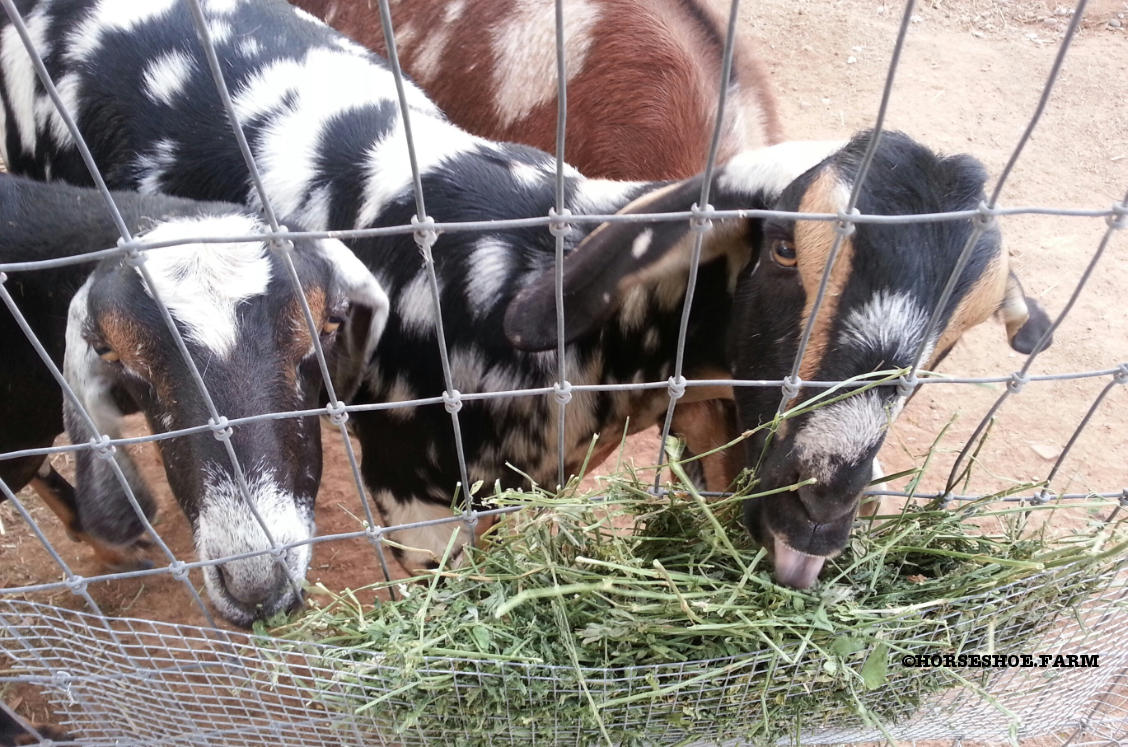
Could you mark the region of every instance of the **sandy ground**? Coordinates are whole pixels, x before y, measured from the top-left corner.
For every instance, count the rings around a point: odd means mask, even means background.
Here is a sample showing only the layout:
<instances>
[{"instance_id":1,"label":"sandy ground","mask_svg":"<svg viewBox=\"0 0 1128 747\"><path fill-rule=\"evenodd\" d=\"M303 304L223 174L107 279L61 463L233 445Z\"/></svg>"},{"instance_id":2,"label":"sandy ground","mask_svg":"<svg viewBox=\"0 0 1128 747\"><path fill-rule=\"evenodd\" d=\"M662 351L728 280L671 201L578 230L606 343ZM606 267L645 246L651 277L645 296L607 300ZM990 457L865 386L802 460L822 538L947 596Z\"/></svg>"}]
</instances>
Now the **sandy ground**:
<instances>
[{"instance_id":1,"label":"sandy ground","mask_svg":"<svg viewBox=\"0 0 1128 747\"><path fill-rule=\"evenodd\" d=\"M1068 11L1030 0L993 4L982 0L933 1L916 8L885 123L943 151L973 153L997 176L1033 113L1068 18ZM1128 191L1128 2L1093 1L1044 115L1002 194L1001 205L1106 209ZM902 8L875 1L769 0L742 6L742 32L757 40L778 92L782 120L790 138L839 138L873 124ZM968 490L980 494L1044 479L1093 400L1110 379L1106 378L1030 384L1003 407ZM1033 374L1105 370L1128 360L1128 320L1123 289L1128 287L1128 236L1120 230L1051 348L1034 363ZM1022 216L1003 219L1004 237L1027 289L1054 314L1063 308L1107 227L1103 219ZM881 458L890 473L916 466L942 428L951 421L923 488L941 488L954 454L1002 390L1001 386L929 385L911 402L892 432ZM1128 488L1128 430L1124 424L1128 392L1117 386L1093 417L1050 486L1058 492L1117 491ZM183 585L166 576L95 583L88 590L107 614L204 624ZM9 504L0 505L0 586L11 587L59 580L60 571ZM318 500L317 522L322 535L362 529L363 511L337 434L326 428L325 480ZM967 335L942 367L943 374L967 376L1008 375L1022 365L1024 358L1007 347L1001 324L989 323ZM317 544L308 580L334 588L355 587L382 577L375 555L365 540ZM145 446L137 455L161 500L160 533L178 558L192 558L191 532L165 487L156 450ZM27 491L20 495L67 564L79 575L99 573L88 549L68 541L51 513ZM640 464L652 463L657 444L652 433L632 438L626 455ZM23 688L4 696L34 719L44 717L43 704ZM69 590L37 595L62 606L84 606ZM202 592L202 578L191 579Z\"/></svg>"}]
</instances>

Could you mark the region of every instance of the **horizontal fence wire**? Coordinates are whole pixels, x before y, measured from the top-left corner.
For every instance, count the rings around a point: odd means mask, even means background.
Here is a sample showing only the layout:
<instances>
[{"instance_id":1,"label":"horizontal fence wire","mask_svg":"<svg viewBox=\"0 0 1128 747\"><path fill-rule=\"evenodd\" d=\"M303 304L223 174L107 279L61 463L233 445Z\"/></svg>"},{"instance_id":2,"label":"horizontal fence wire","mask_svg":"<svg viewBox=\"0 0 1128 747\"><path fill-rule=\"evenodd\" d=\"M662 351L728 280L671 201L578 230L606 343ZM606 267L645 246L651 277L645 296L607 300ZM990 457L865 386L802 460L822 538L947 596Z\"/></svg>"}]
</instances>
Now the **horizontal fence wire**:
<instances>
[{"instance_id":1,"label":"horizontal fence wire","mask_svg":"<svg viewBox=\"0 0 1128 747\"><path fill-rule=\"evenodd\" d=\"M313 416L328 416L340 435L364 515L364 529L278 543L255 513L269 548L205 561L179 559L144 515L119 468L115 476L168 562L155 568L87 576L76 574L51 544L21 498L1 482L0 491L57 564L62 580L0 588L1 653L8 661L0 685L30 685L49 694L64 727L82 734L82 744L425 744L458 732L435 733L422 722L409 729L390 715L411 710L410 697L388 689L399 674L392 663L352 661L331 646L288 642L220 630L188 574L200 568L298 547L365 539L377 554L386 579L391 579L384 547L391 532L459 522L466 526L514 512L517 508L465 509L448 517L384 527L371 510L346 424L348 414L442 405L450 414L462 490L472 485L458 412L464 404L519 397L554 397L559 406L558 481L565 484L565 393L666 390L670 396L662 431L663 443L681 394L696 387L756 387L782 390L781 410L796 388L832 389L858 381L799 381L798 372L837 252L832 251L801 347L788 372L772 380L686 379L681 375L689 315L703 237L714 221L775 218L834 222L836 246L857 226L972 220L982 230L1000 218L1027 214L1107 221L1107 229L1069 303L1053 322L1055 329L1068 314L1116 231L1128 225L1128 196L1113 205L1080 209L999 205L1001 190L1040 117L1085 8L1078 3L1038 105L988 201L974 210L918 215L864 215L852 210L868 169L864 166L842 215L763 210L717 210L708 204L710 175L714 173L737 24L738 2L730 3L720 95L700 199L690 211L643 214L579 215L566 212L563 148L567 108L563 26L568 4L556 0L558 98L555 207L547 215L494 221L440 222L428 215L387 0L378 2L409 156L416 215L409 225L326 231L285 231L280 226L235 111L199 1L188 0L212 76L270 229L258 234L152 242L130 234L76 124L66 110L11 0L0 0L28 48L42 83L60 112L121 234L121 241L100 251L33 262L0 262L0 292L13 316L23 318L3 286L21 274L121 257L141 272L208 410L208 423L132 438L100 433L73 393L69 394L96 435L90 442L0 453L0 460L94 452L210 432L218 436L258 422ZM292 288L301 289L288 249L296 239L355 239L414 235L429 288L444 387L441 393L399 402L352 404L338 401L306 295L297 292L330 405L229 419L217 410L173 320L145 268L144 255L175 245L264 242L283 256ZM914 714L881 729L857 719L823 720L815 713L802 726L805 743L890 739L990 739L1068 733L1071 745L1091 737L1123 739L1128 732L1128 658L1116 632L1124 621L1124 576L1119 572L1090 596L1072 621L1037 633L1040 651L1082 650L1102 655L1100 670L1063 671L1050 678L1008 669L971 685L957 682ZM627 384L569 382L566 366L562 282L566 227L639 222L690 222L696 234L671 378ZM459 392L453 377L432 247L442 234L540 227L556 237L557 380L545 386L520 390ZM1052 484L1072 446L1111 391L1128 383L1128 362L1111 361L1102 369L1031 374L1032 355L1018 372L988 376L950 376L922 370L923 346L909 369L877 373L862 380L882 387L1003 384L1007 386L954 465L947 491L933 493L872 489L869 494L953 501L980 501L985 496L956 494L958 467L1003 401L1029 384L1107 378L1041 484L994 500L1026 504L1062 500L1090 506L1101 497L1114 512L1128 503L1128 484L1099 492L1052 492ZM754 702L817 692L798 663L779 675L777 689L757 691L749 683L763 660L753 655L709 664L722 673L695 683L706 662L585 672L585 696L615 702L663 685L678 685L678 704L697 714L726 713ZM423 673L449 682L467 704L463 729L509 728L511 743L549 740L585 744L593 737L574 722L520 722L520 689L515 689L512 713L473 714L473 691L536 682L551 684L555 698L579 698L578 686L567 669L518 665L490 669L477 661L427 660ZM90 585L168 575L180 581L211 628L106 616L90 594ZM694 727L672 727L652 698L644 709L623 705L608 716L663 741L702 737ZM874 128L880 133L914 4L905 6ZM76 594L88 611L75 611L23 597L57 590ZM245 502L256 511L230 439L223 440ZM380 692L385 706L358 713L358 697ZM996 649L1029 648L1029 639L993 640ZM39 345L41 356L65 389L64 377ZM990 604L1006 603L1008 590L991 590ZM930 328L939 317L947 295L931 311ZM651 490L665 495L659 472ZM747 728L755 728L755 709L748 709ZM961 263L975 243L976 233L963 249ZM959 275L958 266L947 285L949 294Z\"/></svg>"}]
</instances>

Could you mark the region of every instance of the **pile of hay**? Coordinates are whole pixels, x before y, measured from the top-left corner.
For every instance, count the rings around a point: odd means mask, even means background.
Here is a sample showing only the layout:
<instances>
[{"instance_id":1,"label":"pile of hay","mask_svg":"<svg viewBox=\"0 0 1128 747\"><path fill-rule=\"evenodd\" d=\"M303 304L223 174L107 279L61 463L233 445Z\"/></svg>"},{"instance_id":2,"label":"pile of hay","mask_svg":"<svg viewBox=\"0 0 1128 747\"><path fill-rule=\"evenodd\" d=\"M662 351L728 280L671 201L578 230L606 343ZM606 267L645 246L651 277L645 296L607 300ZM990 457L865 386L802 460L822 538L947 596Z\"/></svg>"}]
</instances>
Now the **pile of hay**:
<instances>
[{"instance_id":1,"label":"pile of hay","mask_svg":"<svg viewBox=\"0 0 1128 747\"><path fill-rule=\"evenodd\" d=\"M752 544L738 522L740 496L709 504L692 490L654 498L631 478L607 484L603 501L514 492L498 493L496 503L526 506L502 521L456 570L443 568L398 589L397 600L365 608L347 593L272 632L277 635L329 644L334 684L323 701L348 711L368 714L388 738L484 743L500 739L622 743L720 736L770 742L822 724L884 725L913 713L926 694L958 684L982 687L992 670L902 667L903 654L1023 653L1065 613L1107 584L1124 562L1128 542L1121 526L1100 524L1056 537L1028 530L1029 513L1058 510L1055 506L990 508L985 501L956 507L917 506L858 528L848 550L828 564L817 587L801 592L774 584L764 553Z\"/></svg>"}]
</instances>

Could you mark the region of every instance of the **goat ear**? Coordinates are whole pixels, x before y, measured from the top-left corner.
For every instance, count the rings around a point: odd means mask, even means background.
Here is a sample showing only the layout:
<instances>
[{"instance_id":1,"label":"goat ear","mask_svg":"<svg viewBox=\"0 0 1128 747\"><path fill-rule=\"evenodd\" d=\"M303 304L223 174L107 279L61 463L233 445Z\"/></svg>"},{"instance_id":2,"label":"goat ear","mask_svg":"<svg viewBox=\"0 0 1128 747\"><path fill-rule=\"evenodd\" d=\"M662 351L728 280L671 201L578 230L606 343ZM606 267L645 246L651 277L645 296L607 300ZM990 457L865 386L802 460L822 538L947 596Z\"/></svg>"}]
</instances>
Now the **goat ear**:
<instances>
[{"instance_id":1,"label":"goat ear","mask_svg":"<svg viewBox=\"0 0 1128 747\"><path fill-rule=\"evenodd\" d=\"M88 299L93 277L87 279L72 299L68 310L63 367L64 378L76 396L82 412L68 396L63 399L64 427L72 444L85 444L101 434L119 439L123 414L116 404L105 362L96 354L83 335L89 314ZM115 472L107 461L87 449L76 452L75 500L81 527L99 540L116 545L130 545L145 532L144 525L129 501ZM113 457L147 517L155 516L156 506L127 452L120 448L114 451ZM82 410L94 422L94 432Z\"/></svg>"},{"instance_id":2,"label":"goat ear","mask_svg":"<svg viewBox=\"0 0 1128 747\"><path fill-rule=\"evenodd\" d=\"M628 289L687 271L690 263L694 237L688 220L670 222L616 222L599 225L564 259L563 280L566 343L595 328L614 312ZM795 141L737 155L718 171L710 190L710 201L716 209L767 208L792 181L842 147L841 141ZM507 338L518 349L534 351L551 349L556 343L555 273L550 269L518 293L508 306L503 324ZM703 178L697 177L661 187L641 196L619 211L619 215L688 211L699 199ZM743 243L747 230L747 220L715 221L702 243L702 264L732 251L749 254L753 249Z\"/></svg>"},{"instance_id":3,"label":"goat ear","mask_svg":"<svg viewBox=\"0 0 1128 747\"><path fill-rule=\"evenodd\" d=\"M1024 354L1030 354L1052 323L1048 315L1038 301L1026 296L1017 276L1012 270L1008 276L1004 301L998 312L1005 324L1008 338L1013 349ZM1041 349L1048 348L1053 342L1051 335Z\"/></svg>"},{"instance_id":4,"label":"goat ear","mask_svg":"<svg viewBox=\"0 0 1128 747\"><path fill-rule=\"evenodd\" d=\"M347 402L355 395L360 386L363 374L371 359L388 320L390 304L385 290L369 269L341 241L328 239L318 242L319 250L333 268L335 280L344 291L351 304L350 314L340 339L333 372L334 384L338 397Z\"/></svg>"}]
</instances>

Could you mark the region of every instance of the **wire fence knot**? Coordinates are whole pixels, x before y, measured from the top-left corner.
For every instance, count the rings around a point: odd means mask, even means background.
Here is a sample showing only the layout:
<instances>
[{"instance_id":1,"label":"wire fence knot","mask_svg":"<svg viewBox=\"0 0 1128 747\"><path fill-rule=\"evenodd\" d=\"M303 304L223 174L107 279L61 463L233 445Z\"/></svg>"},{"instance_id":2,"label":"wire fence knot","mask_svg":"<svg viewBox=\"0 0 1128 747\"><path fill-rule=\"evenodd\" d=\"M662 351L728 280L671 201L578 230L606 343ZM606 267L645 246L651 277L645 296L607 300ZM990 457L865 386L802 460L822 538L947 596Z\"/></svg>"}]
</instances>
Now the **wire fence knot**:
<instances>
[{"instance_id":1,"label":"wire fence knot","mask_svg":"<svg viewBox=\"0 0 1128 747\"><path fill-rule=\"evenodd\" d=\"M475 509L470 509L463 512L462 519L464 523L471 532L475 530L479 522L479 512Z\"/></svg>"},{"instance_id":2,"label":"wire fence knot","mask_svg":"<svg viewBox=\"0 0 1128 747\"><path fill-rule=\"evenodd\" d=\"M209 418L208 424L213 433L214 438L218 441L227 441L233 433L233 428L228 424L228 420L224 415L217 418Z\"/></svg>"},{"instance_id":3,"label":"wire fence knot","mask_svg":"<svg viewBox=\"0 0 1128 747\"><path fill-rule=\"evenodd\" d=\"M798 396L802 384L802 380L798 376L790 375L783 380L782 389L782 395L786 400L790 400Z\"/></svg>"},{"instance_id":4,"label":"wire fence knot","mask_svg":"<svg viewBox=\"0 0 1128 747\"><path fill-rule=\"evenodd\" d=\"M417 215L413 215L411 219L411 223L415 228L413 235L415 241L420 250L423 252L425 257L429 257L431 248L437 240L438 236L434 219L429 216L425 216L421 220Z\"/></svg>"},{"instance_id":5,"label":"wire fence knot","mask_svg":"<svg viewBox=\"0 0 1128 747\"><path fill-rule=\"evenodd\" d=\"M448 391L444 390L442 397L445 409L449 413L454 414L459 412L462 408L462 404L461 393L456 388Z\"/></svg>"},{"instance_id":6,"label":"wire fence knot","mask_svg":"<svg viewBox=\"0 0 1128 747\"><path fill-rule=\"evenodd\" d=\"M566 405L572 400L572 386L570 382L566 381L553 383L553 396L555 401L561 405Z\"/></svg>"},{"instance_id":7,"label":"wire fence knot","mask_svg":"<svg viewBox=\"0 0 1128 747\"><path fill-rule=\"evenodd\" d=\"M80 594L85 592L88 583L85 577L78 575L70 575L65 578L65 584L70 590L76 594Z\"/></svg>"},{"instance_id":8,"label":"wire fence knot","mask_svg":"<svg viewBox=\"0 0 1128 747\"><path fill-rule=\"evenodd\" d=\"M272 235L267 244L271 251L285 255L290 253L294 247L292 240L285 238L283 234L287 233L289 229L286 226L280 225L277 231Z\"/></svg>"},{"instance_id":9,"label":"wire fence knot","mask_svg":"<svg viewBox=\"0 0 1128 747\"><path fill-rule=\"evenodd\" d=\"M1044 505L1048 503L1056 497L1055 493L1047 488L1043 488L1037 493L1030 497L1030 503L1033 505Z\"/></svg>"},{"instance_id":10,"label":"wire fence knot","mask_svg":"<svg viewBox=\"0 0 1128 747\"><path fill-rule=\"evenodd\" d=\"M107 460L112 459L116 450L116 446L112 442L111 438L107 434L103 434L90 440L95 455L99 458Z\"/></svg>"},{"instance_id":11,"label":"wire fence knot","mask_svg":"<svg viewBox=\"0 0 1128 747\"><path fill-rule=\"evenodd\" d=\"M898 396L906 399L911 396L919 385L919 380L914 370L907 376L900 377L897 392Z\"/></svg>"},{"instance_id":12,"label":"wire fence knot","mask_svg":"<svg viewBox=\"0 0 1128 747\"><path fill-rule=\"evenodd\" d=\"M855 216L860 215L860 211L854 206L848 213L838 213L837 220L834 227L835 233L839 235L842 239L846 239L852 236L856 231L856 224L851 218Z\"/></svg>"},{"instance_id":13,"label":"wire fence knot","mask_svg":"<svg viewBox=\"0 0 1128 747\"><path fill-rule=\"evenodd\" d=\"M1006 385L1008 391L1012 394L1017 394L1022 391L1022 390L1029 381L1028 377L1017 372L1014 372L1010 377Z\"/></svg>"},{"instance_id":14,"label":"wire fence knot","mask_svg":"<svg viewBox=\"0 0 1128 747\"><path fill-rule=\"evenodd\" d=\"M1114 382L1121 385L1128 385L1128 363L1123 363L1118 366L1116 373L1115 371L1113 378Z\"/></svg>"},{"instance_id":15,"label":"wire fence knot","mask_svg":"<svg viewBox=\"0 0 1128 747\"><path fill-rule=\"evenodd\" d=\"M683 375L668 378L668 390L670 399L675 400L679 399L684 396L686 388L686 380Z\"/></svg>"},{"instance_id":16,"label":"wire fence knot","mask_svg":"<svg viewBox=\"0 0 1128 747\"><path fill-rule=\"evenodd\" d=\"M327 415L331 423L336 426L340 426L347 422L349 418L349 414L343 401L338 400L334 403L331 403L326 406Z\"/></svg>"},{"instance_id":17,"label":"wire fence knot","mask_svg":"<svg viewBox=\"0 0 1128 747\"><path fill-rule=\"evenodd\" d=\"M70 697L70 689L73 676L66 670L57 670L52 673L52 684L56 687L64 690L68 697Z\"/></svg>"},{"instance_id":18,"label":"wire fence knot","mask_svg":"<svg viewBox=\"0 0 1128 747\"><path fill-rule=\"evenodd\" d=\"M996 214L993 208L984 201L980 201L976 209L977 213L972 220L975 226L981 230L985 230L990 228L997 222Z\"/></svg>"},{"instance_id":19,"label":"wire fence knot","mask_svg":"<svg viewBox=\"0 0 1128 747\"><path fill-rule=\"evenodd\" d=\"M554 237L567 236L573 228L567 219L573 214L567 207L558 212L553 208L549 208L548 215L550 219L548 226L548 230Z\"/></svg>"},{"instance_id":20,"label":"wire fence knot","mask_svg":"<svg viewBox=\"0 0 1128 747\"><path fill-rule=\"evenodd\" d=\"M1128 508L1128 488L1125 488L1122 492L1118 500L1121 507Z\"/></svg>"},{"instance_id":21,"label":"wire fence knot","mask_svg":"<svg viewBox=\"0 0 1128 747\"><path fill-rule=\"evenodd\" d=\"M1128 228L1128 203L1114 203L1111 209L1111 214L1106 217L1106 221L1110 228L1115 229L1121 229Z\"/></svg>"},{"instance_id":22,"label":"wire fence knot","mask_svg":"<svg viewBox=\"0 0 1128 747\"><path fill-rule=\"evenodd\" d=\"M174 560L169 564L168 569L172 578L178 581L185 581L188 577L188 569L186 563L180 560Z\"/></svg>"},{"instance_id":23,"label":"wire fence knot","mask_svg":"<svg viewBox=\"0 0 1128 747\"><path fill-rule=\"evenodd\" d=\"M145 254L140 251L135 241L126 239L123 237L118 239L117 246L123 250L123 258L126 264L135 268L140 267L145 261Z\"/></svg>"},{"instance_id":24,"label":"wire fence knot","mask_svg":"<svg viewBox=\"0 0 1128 747\"><path fill-rule=\"evenodd\" d=\"M708 204L701 209L696 202L690 208L691 215L690 224L691 231L702 233L712 228L713 222L711 218L715 210L713 206Z\"/></svg>"}]
</instances>

